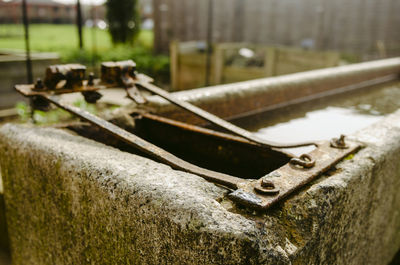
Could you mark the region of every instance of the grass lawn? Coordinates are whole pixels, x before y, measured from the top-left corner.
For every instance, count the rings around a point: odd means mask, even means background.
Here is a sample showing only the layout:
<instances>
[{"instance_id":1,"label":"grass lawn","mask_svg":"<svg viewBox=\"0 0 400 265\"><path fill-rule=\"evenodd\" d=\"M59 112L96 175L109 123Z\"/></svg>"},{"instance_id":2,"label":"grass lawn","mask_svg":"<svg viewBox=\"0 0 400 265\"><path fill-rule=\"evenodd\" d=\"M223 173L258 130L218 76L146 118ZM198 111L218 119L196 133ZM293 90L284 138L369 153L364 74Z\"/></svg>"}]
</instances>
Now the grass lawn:
<instances>
[{"instance_id":1,"label":"grass lawn","mask_svg":"<svg viewBox=\"0 0 400 265\"><path fill-rule=\"evenodd\" d=\"M32 51L54 52L58 52L62 58L68 55L72 50L76 50L78 46L78 36L76 26L72 25L40 24L32 24L30 27L30 42ZM0 24L0 49L25 49L23 25L19 24ZM93 43L94 36L96 40L96 47L99 52L106 52L112 49L113 47L110 36L107 30L84 28L83 30L84 46L86 50L91 51ZM137 45L151 50L153 43L153 31L141 31L138 37L136 44Z\"/></svg>"},{"instance_id":2,"label":"grass lawn","mask_svg":"<svg viewBox=\"0 0 400 265\"><path fill-rule=\"evenodd\" d=\"M153 32L142 30L139 34L133 46L127 45L113 45L109 34L107 30L83 28L84 48L81 52L78 47L78 37L76 25L42 24L32 24L30 27L30 42L32 51L47 52L56 52L60 55L61 63L80 63L89 66L93 66L93 62L98 69L100 62L107 61L116 61L132 59L137 63L139 71L147 74L155 78L160 83L169 84L169 57L162 55L156 55L152 53L153 43ZM25 50L23 25L7 24L0 24L0 50L4 49ZM92 53L94 40L95 38L95 43L96 53Z\"/></svg>"}]
</instances>

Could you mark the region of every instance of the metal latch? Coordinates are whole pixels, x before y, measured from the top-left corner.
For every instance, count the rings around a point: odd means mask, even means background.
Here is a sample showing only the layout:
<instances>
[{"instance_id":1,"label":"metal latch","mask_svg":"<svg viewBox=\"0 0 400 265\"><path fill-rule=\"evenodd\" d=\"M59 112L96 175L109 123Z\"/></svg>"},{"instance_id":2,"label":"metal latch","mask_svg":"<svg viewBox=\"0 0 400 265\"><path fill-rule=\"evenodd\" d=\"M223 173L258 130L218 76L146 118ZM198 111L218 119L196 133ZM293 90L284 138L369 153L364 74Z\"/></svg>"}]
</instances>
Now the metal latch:
<instances>
[{"instance_id":1,"label":"metal latch","mask_svg":"<svg viewBox=\"0 0 400 265\"><path fill-rule=\"evenodd\" d=\"M330 169L346 156L355 152L360 148L359 144L349 141L345 141L344 137L329 141L289 144L278 143L258 138L252 133L220 118L189 103L178 99L166 91L152 84L152 79L136 72L136 64L132 61L102 63L101 80L95 80L93 75L89 75L89 80L84 80L86 67L79 65L51 66L47 69L45 82L38 81L35 85L16 85L16 90L25 96L51 103L87 121L131 146L147 154L158 161L165 163L176 169L196 174L208 180L225 186L231 190L229 197L238 203L255 209L264 210L281 200ZM159 117L159 121L168 123L174 126L185 126L202 134L208 134L220 139L230 139L249 146L257 146L264 149L273 150L302 146L315 145L316 149L299 157L291 157L289 162L259 179L248 179L237 177L200 167L184 160L148 141L84 110L67 104L61 101L59 95L67 93L82 92L90 95L94 93L101 95L98 91L107 87L117 88L121 87L126 89L129 97L131 88L135 89L135 96L130 96L134 101L144 103L145 99L137 88L143 89L160 96L178 106L237 136L234 137L185 123L173 121ZM89 98L85 96L86 101L96 102L100 97Z\"/></svg>"}]
</instances>

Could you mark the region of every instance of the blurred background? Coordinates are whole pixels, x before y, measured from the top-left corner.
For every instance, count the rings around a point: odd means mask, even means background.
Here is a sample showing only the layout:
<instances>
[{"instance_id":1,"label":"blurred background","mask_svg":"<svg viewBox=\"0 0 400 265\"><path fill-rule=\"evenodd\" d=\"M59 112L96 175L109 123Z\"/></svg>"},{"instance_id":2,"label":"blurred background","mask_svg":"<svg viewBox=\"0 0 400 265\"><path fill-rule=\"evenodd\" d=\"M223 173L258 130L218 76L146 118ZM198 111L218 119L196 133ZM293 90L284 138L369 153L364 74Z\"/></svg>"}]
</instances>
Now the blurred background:
<instances>
[{"instance_id":1,"label":"blurred background","mask_svg":"<svg viewBox=\"0 0 400 265\"><path fill-rule=\"evenodd\" d=\"M133 59L137 64L138 70L153 77L158 85L170 91L174 91L273 76L400 55L400 1L394 0L204 0L26 0L0 0L0 109L5 113L22 99L13 90L14 84L32 82L37 78L43 76L47 65L61 63L83 63L98 76L99 64L104 61ZM31 67L26 66L26 48L30 50ZM24 26L24 1L26 5L26 18Z\"/></svg>"},{"instance_id":2,"label":"blurred background","mask_svg":"<svg viewBox=\"0 0 400 265\"><path fill-rule=\"evenodd\" d=\"M59 109L49 114L40 111L30 112L28 103L13 88L15 84L30 83L44 77L46 67L53 64L81 63L87 66L86 73L93 72L98 78L100 62L132 59L136 62L138 71L153 77L156 84L169 91L175 91L268 77L391 57L400 56L400 0L394 0L99 0L0 0L0 123L18 117L23 121L33 117L36 122L55 122L67 114ZM3 250L8 248L4 211L0 196L0 264L9 264L9 257ZM94 113L96 108L82 100L76 103Z\"/></svg>"}]
</instances>

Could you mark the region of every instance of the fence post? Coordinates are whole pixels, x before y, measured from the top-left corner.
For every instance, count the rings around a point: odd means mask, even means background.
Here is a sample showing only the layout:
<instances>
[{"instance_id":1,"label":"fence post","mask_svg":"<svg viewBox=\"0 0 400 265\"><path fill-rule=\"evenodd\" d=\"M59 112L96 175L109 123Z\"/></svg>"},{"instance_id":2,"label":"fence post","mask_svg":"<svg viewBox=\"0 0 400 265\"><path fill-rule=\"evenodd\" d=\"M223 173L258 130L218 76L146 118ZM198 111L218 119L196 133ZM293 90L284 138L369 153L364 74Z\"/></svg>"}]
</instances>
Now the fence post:
<instances>
[{"instance_id":1,"label":"fence post","mask_svg":"<svg viewBox=\"0 0 400 265\"><path fill-rule=\"evenodd\" d=\"M215 47L214 58L214 83L215 85L222 84L223 82L223 78L224 58L224 45L222 44L215 44L214 49Z\"/></svg>"},{"instance_id":2,"label":"fence post","mask_svg":"<svg viewBox=\"0 0 400 265\"><path fill-rule=\"evenodd\" d=\"M170 44L170 65L171 77L171 81L172 91L175 91L179 89L179 43L176 41L172 41Z\"/></svg>"},{"instance_id":3,"label":"fence post","mask_svg":"<svg viewBox=\"0 0 400 265\"><path fill-rule=\"evenodd\" d=\"M212 52L213 32L213 10L214 8L213 3L214 5L213 0L209 0L208 3L208 14L207 35L207 42L206 63L206 78L205 83L208 87L211 83L211 58L213 51Z\"/></svg>"},{"instance_id":4,"label":"fence post","mask_svg":"<svg viewBox=\"0 0 400 265\"><path fill-rule=\"evenodd\" d=\"M266 56L264 64L265 66L266 76L268 77L273 76L275 75L276 61L276 49L273 47L268 47L267 49Z\"/></svg>"}]
</instances>

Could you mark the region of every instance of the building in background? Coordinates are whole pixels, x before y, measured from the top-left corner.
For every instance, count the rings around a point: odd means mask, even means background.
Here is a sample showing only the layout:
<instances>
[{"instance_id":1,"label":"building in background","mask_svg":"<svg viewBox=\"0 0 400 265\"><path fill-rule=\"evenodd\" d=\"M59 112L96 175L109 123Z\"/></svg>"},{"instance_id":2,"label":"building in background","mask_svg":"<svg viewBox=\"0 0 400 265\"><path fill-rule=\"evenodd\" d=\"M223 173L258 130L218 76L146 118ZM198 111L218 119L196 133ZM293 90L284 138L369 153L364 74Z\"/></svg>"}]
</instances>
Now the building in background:
<instances>
[{"instance_id":1,"label":"building in background","mask_svg":"<svg viewBox=\"0 0 400 265\"><path fill-rule=\"evenodd\" d=\"M28 17L30 23L41 23L64 24L71 24L76 22L76 4L66 4L51 0L29 0L27 3ZM16 24L22 22L22 0L18 0L4 1L0 0L0 23L5 23ZM94 15L97 20L104 20L106 11L104 5L82 5L82 11L84 20L91 19Z\"/></svg>"},{"instance_id":2,"label":"building in background","mask_svg":"<svg viewBox=\"0 0 400 265\"><path fill-rule=\"evenodd\" d=\"M65 4L51 0L28 0L27 3L27 8L29 20L32 23L53 23L57 24L66 23L74 23L75 19L76 10L74 5L69 4ZM12 0L7 2L3 1L0 1L0 23L21 23L22 19L22 11L21 7L22 3L22 0Z\"/></svg>"},{"instance_id":3,"label":"building in background","mask_svg":"<svg viewBox=\"0 0 400 265\"><path fill-rule=\"evenodd\" d=\"M71 24L76 22L76 5L72 4L65 4L52 0L27 0L28 14L30 23L41 23L64 24ZM0 0L0 24L8 23L13 24L22 23L22 0L16 0L6 1ZM82 5L82 12L84 21L90 20L88 24L92 23L93 19L104 24L106 13L105 5ZM139 6L142 22L142 26L146 29L152 29L154 24L153 19L153 7L152 0L139 0Z\"/></svg>"}]
</instances>

